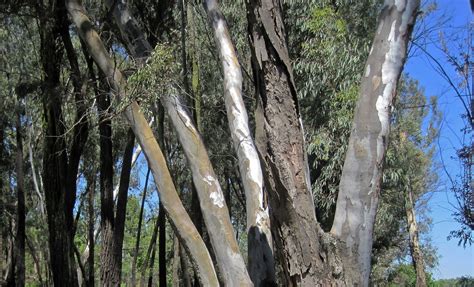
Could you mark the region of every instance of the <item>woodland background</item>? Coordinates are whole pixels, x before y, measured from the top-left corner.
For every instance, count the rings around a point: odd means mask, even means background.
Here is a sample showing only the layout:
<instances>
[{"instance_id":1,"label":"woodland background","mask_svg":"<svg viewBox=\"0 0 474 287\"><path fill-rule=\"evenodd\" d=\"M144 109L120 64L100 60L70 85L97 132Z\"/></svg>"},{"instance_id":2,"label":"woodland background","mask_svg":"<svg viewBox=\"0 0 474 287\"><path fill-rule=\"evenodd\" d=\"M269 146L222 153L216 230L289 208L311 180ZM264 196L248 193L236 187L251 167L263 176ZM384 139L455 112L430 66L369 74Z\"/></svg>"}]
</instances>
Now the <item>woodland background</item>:
<instances>
[{"instance_id":1,"label":"woodland background","mask_svg":"<svg viewBox=\"0 0 474 287\"><path fill-rule=\"evenodd\" d=\"M170 82L183 98L202 136L222 187L239 248L247 262L247 235L244 189L229 131L223 97L223 77L212 30L202 3L191 0L128 0L128 5L150 42L155 45L151 59L145 62L131 57L112 18L112 12L103 1L84 0L83 4L116 65L128 76L127 97L120 102L112 98L105 102L100 95L108 89L102 80L93 85L77 85L78 75L85 82L95 78L93 64L73 25L66 30L77 56L75 67L67 53L61 55L60 79L65 95L58 104L62 107L65 149L83 144L78 160L77 193L73 208L74 249L79 280L99 283L102 239L98 231L104 210L99 181L104 172L99 165L101 135L106 122L110 133L111 164L109 185L118 190L126 161L130 162L130 178L125 208L116 200L107 208L117 217L124 216L121 277L122 285L190 285L194 280L192 268L160 205L153 177L120 112L133 100L138 101L159 139L179 195L196 225L203 227L187 162L174 130L159 101L160 94L166 93ZM472 286L474 279L467 277L449 280L434 280L430 274L437 266L439 255L431 243L429 201L433 193L439 191L441 177L450 176L450 191L455 197L453 219L461 226L447 231L447 236L469 250L472 240L473 219L472 172L472 78L474 74L472 59L472 24L461 28L458 37L439 33L441 25L449 24L449 15L434 21L425 20L439 10L435 2L423 2L409 49L409 57L426 57L445 79L452 98L464 103L462 131L456 159L460 164L459 172L448 170L438 156L440 130L446 128L437 95L427 95L417 79L406 73L400 78L397 97L392 110L390 142L386 157L379 205L374 232L370 284L376 286L416 286L416 274L411 258L406 209L415 209L429 286ZM293 70L304 128L313 197L318 221L325 232L331 228L340 180L362 74L374 35L382 1L373 0L353 1L288 1L282 1L288 48ZM45 114L41 83L44 77L41 67L41 42L49 37L41 32L40 16L29 1L8 1L0 6L1 25L0 30L0 188L0 275L5 285L12 274L19 213L18 188L24 190L25 238L25 281L28 286L52 286L44 185ZM253 112L257 106L248 37L245 1L222 0L220 4L236 48L243 74L243 93L252 129L255 121ZM447 65L440 64L438 56L430 60L426 46L437 43ZM76 129L88 117L87 136ZM85 96L79 102L75 96L82 89ZM410 207L407 201L410 193L413 200ZM204 242L210 242L204 229ZM68 151L68 157L74 158L74 152ZM277 279L282 271L276 267ZM92 249L93 258L86 257ZM93 250L89 242L94 237ZM71 184L66 180L57 184Z\"/></svg>"}]
</instances>

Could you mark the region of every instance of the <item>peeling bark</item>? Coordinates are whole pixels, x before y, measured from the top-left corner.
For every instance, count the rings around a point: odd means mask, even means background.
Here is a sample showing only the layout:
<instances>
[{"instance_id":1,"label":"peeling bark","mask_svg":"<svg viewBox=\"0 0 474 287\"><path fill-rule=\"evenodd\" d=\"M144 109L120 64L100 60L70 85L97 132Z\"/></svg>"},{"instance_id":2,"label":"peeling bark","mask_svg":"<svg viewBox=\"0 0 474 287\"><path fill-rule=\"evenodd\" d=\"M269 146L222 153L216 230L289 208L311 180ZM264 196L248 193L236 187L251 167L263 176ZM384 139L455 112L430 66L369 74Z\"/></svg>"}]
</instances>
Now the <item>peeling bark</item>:
<instances>
[{"instance_id":1,"label":"peeling bark","mask_svg":"<svg viewBox=\"0 0 474 287\"><path fill-rule=\"evenodd\" d=\"M178 235L189 252L192 260L196 267L198 276L201 283L206 286L214 286L218 285L216 274L209 254L200 236L184 208L179 198L167 167L165 159L151 129L145 119L136 102L132 102L127 108L124 113L132 128L144 152L158 188L160 199ZM120 72L114 65L110 57L107 53L97 33L93 28L93 25L86 15L85 11L81 4L76 0L67 0L66 5L68 12L73 20L80 36L86 44L90 53L97 65L104 73L107 77L111 86L113 93L120 99L125 99L125 80Z\"/></svg>"},{"instance_id":2,"label":"peeling bark","mask_svg":"<svg viewBox=\"0 0 474 287\"><path fill-rule=\"evenodd\" d=\"M263 176L257 151L249 128L247 111L242 98L242 74L235 48L232 42L225 18L220 11L217 0L206 0L205 7L213 29L223 69L224 79L224 96L228 121L234 147L238 156L239 168L246 195L249 271L253 283L258 286L262 284L272 284L275 280L275 275L273 253L273 245L270 227L269 213L266 205L263 187Z\"/></svg>"},{"instance_id":3,"label":"peeling bark","mask_svg":"<svg viewBox=\"0 0 474 287\"><path fill-rule=\"evenodd\" d=\"M184 106L176 96L164 96L162 99L163 104L178 135L179 140L182 145L192 172L193 180L199 195L200 203L201 208L214 252L216 256L217 264L223 278L225 284L230 286L247 285L252 285L246 269L244 261L240 253L228 212L223 193L214 171L203 142Z\"/></svg>"},{"instance_id":4,"label":"peeling bark","mask_svg":"<svg viewBox=\"0 0 474 287\"><path fill-rule=\"evenodd\" d=\"M290 286L316 286L324 283L325 278L330 277L332 272L324 268L324 263L327 259L322 252L319 240L322 232L316 220L307 167L305 146L295 87L286 43L280 4L278 0L250 0L246 2L252 53L252 62L258 97L258 107L256 113L256 141L262 162L265 184L269 194L271 227L275 240L277 252L282 263L286 282Z\"/></svg>"},{"instance_id":5,"label":"peeling bark","mask_svg":"<svg viewBox=\"0 0 474 287\"><path fill-rule=\"evenodd\" d=\"M348 148L341 178L334 222L332 227L331 232L345 243L357 263L353 275L362 286L367 286L369 281L373 229L379 197L382 171L390 127L390 113L399 77L406 59L407 44L412 30L419 4L418 0L410 0L397 1L386 1L378 20L378 26L373 42L371 51L367 61L364 76L362 80L359 99L357 104Z\"/></svg>"},{"instance_id":6,"label":"peeling bark","mask_svg":"<svg viewBox=\"0 0 474 287\"><path fill-rule=\"evenodd\" d=\"M248 275L243 258L240 253L231 222L229 218L222 191L208 156L206 149L199 133L196 129L188 112L186 111L178 98L174 96L163 96L161 100L178 134L179 141L182 145L191 169L194 183L198 192L203 217L206 224L214 251L216 255L217 264L222 275L224 282L230 286L241 285L250 285L252 284ZM145 47L147 42L143 34L137 34L132 37L133 41L141 42ZM140 58L145 55L135 54L134 57ZM119 19L116 23L120 24Z\"/></svg>"}]
</instances>

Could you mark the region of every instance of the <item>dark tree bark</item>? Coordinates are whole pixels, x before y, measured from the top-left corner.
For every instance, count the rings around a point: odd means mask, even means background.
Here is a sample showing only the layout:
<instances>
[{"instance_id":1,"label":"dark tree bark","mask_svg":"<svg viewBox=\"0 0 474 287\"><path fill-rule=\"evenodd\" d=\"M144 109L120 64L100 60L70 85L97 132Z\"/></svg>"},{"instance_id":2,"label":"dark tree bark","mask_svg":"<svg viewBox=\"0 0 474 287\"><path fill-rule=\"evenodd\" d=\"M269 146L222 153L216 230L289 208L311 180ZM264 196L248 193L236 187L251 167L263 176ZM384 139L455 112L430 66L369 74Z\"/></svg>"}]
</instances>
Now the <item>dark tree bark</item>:
<instances>
[{"instance_id":1,"label":"dark tree bark","mask_svg":"<svg viewBox=\"0 0 474 287\"><path fill-rule=\"evenodd\" d=\"M252 62L258 97L258 107L256 113L256 142L260 155L264 172L264 179L269 195L272 233L275 239L277 252L282 263L287 284L293 286L305 286L321 284L321 282L315 279L319 272L318 268L324 264L324 259L320 255L320 245L318 240L321 230L316 220L310 187L303 133L295 86L285 38L285 34L279 0L248 0L247 4L249 29L252 51Z\"/></svg>"},{"instance_id":2,"label":"dark tree bark","mask_svg":"<svg viewBox=\"0 0 474 287\"><path fill-rule=\"evenodd\" d=\"M159 286L167 286L167 270L166 266L167 262L166 257L166 222L165 211L162 205L160 203L159 210L159 215L158 219L159 225Z\"/></svg>"},{"instance_id":3,"label":"dark tree bark","mask_svg":"<svg viewBox=\"0 0 474 287\"><path fill-rule=\"evenodd\" d=\"M73 135L68 154L68 165L66 187L68 191L66 194L66 217L73 239L75 234L74 221L72 213L76 199L77 187L77 176L79 169L80 160L88 137L89 127L85 97L87 82L83 82L75 49L74 49L69 32L69 21L64 11L60 11L62 24L60 32L70 67L73 86L73 92L76 109L76 113L74 121ZM60 4L61 9L65 9L63 0Z\"/></svg>"},{"instance_id":4,"label":"dark tree bark","mask_svg":"<svg viewBox=\"0 0 474 287\"><path fill-rule=\"evenodd\" d=\"M151 264L150 262L152 255L152 253L156 245L157 237L158 239L159 224L159 220L157 219L155 223L151 238L148 246L147 251L144 262L143 263L141 273L141 279L140 286L144 286L146 285L148 281L146 278L146 274L148 269Z\"/></svg>"},{"instance_id":5,"label":"dark tree bark","mask_svg":"<svg viewBox=\"0 0 474 287\"><path fill-rule=\"evenodd\" d=\"M115 258L116 266L115 272L118 273L119 283L121 279L122 259L122 253L124 234L126 215L126 211L130 178L132 165L132 161L135 138L133 131L129 128L128 135L128 140L124 151L122 163L122 168L120 178L119 192L118 192L115 218L114 235L114 254Z\"/></svg>"},{"instance_id":6,"label":"dark tree bark","mask_svg":"<svg viewBox=\"0 0 474 287\"><path fill-rule=\"evenodd\" d=\"M105 286L116 286L120 284L121 280L122 254L127 202L133 152L135 138L133 132L129 129L128 138L123 156L119 188L116 207L115 208L113 193L113 169L111 120L107 110L110 108L110 97L106 94L98 98L98 105L100 113L99 118L100 141L101 153L100 157L101 161L101 172L100 176L101 188L101 215L102 239L101 270L101 284Z\"/></svg>"},{"instance_id":7,"label":"dark tree bark","mask_svg":"<svg viewBox=\"0 0 474 287\"><path fill-rule=\"evenodd\" d=\"M60 87L60 68L63 51L60 32L64 24L60 8L64 6L62 1L58 1L57 5L45 6L37 6L39 18L41 44L40 49L41 62L44 74L44 81L42 86L44 114L46 126L43 160L43 183L44 187L49 231L49 245L52 275L55 286L77 286L74 255L71 236L72 222L72 210L70 206L71 199L76 197L69 194L68 185L63 183L68 182L68 159L65 138L65 129L61 106L62 98Z\"/></svg>"},{"instance_id":8,"label":"dark tree bark","mask_svg":"<svg viewBox=\"0 0 474 287\"><path fill-rule=\"evenodd\" d=\"M110 97L108 93L108 87L104 87L103 92L97 99L99 115L100 157L100 203L101 225L101 262L100 275L101 285L106 286L116 286L120 284L120 280L117 273L115 272L117 263L114 259L114 218L113 179L113 162L112 139L111 119L108 113L110 106ZM101 81L106 82L105 78Z\"/></svg>"}]
</instances>

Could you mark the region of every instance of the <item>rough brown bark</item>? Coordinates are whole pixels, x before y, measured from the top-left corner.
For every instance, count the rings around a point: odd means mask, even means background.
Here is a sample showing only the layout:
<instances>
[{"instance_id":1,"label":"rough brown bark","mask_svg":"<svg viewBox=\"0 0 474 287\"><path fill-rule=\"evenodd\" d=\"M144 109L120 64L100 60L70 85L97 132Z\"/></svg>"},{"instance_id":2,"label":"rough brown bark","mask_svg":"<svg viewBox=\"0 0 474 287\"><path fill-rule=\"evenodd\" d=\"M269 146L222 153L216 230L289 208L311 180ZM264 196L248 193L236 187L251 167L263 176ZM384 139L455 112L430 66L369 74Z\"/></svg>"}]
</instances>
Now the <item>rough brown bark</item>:
<instances>
[{"instance_id":1,"label":"rough brown bark","mask_svg":"<svg viewBox=\"0 0 474 287\"><path fill-rule=\"evenodd\" d=\"M287 284L293 286L315 286L321 283L320 279L328 275L318 274L318 268L324 265L325 258L321 257L319 238L321 230L316 220L306 164L306 154L302 128L291 65L286 44L280 4L278 0L248 0L247 5L249 29L252 51L252 61L258 97L259 106L256 112L256 143L259 151L264 172L265 185L269 194L271 222L271 228L282 265Z\"/></svg>"},{"instance_id":2,"label":"rough brown bark","mask_svg":"<svg viewBox=\"0 0 474 287\"><path fill-rule=\"evenodd\" d=\"M405 207L407 220L407 224L409 236L409 241L410 251L414 267L416 271L416 287L427 287L425 268L424 259L419 240L418 229L415 212L415 209L413 197L413 193L410 184L404 196L405 198Z\"/></svg>"},{"instance_id":3,"label":"rough brown bark","mask_svg":"<svg viewBox=\"0 0 474 287\"><path fill-rule=\"evenodd\" d=\"M344 242L356 263L352 276L355 282L363 286L367 286L369 282L373 229L379 198L381 179L390 126L390 112L397 87L398 80L404 65L408 43L415 20L419 5L419 0L410 0L398 1L392 0L385 2L378 20L378 25L362 79L359 98L355 111L354 119L340 184L335 216L331 233Z\"/></svg>"}]
</instances>

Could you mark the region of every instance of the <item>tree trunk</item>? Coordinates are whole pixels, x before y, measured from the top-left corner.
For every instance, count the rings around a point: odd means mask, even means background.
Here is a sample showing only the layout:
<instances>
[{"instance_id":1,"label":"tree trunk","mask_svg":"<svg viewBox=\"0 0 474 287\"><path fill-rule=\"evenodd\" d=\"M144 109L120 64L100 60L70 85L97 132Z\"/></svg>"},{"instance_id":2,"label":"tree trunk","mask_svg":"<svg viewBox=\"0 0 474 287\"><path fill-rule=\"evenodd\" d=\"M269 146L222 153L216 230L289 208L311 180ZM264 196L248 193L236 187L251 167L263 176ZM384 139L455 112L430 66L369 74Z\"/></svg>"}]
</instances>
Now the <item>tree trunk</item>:
<instances>
[{"instance_id":1,"label":"tree trunk","mask_svg":"<svg viewBox=\"0 0 474 287\"><path fill-rule=\"evenodd\" d=\"M207 13L211 23L222 63L224 78L225 102L230 131L232 136L234 148L237 154L239 162L239 168L246 195L246 203L248 244L249 272L254 284L258 286L262 284L274 284L275 277L272 236L271 236L269 215L264 196L262 172L260 162L248 124L248 118L242 95L242 73L235 49L230 36L225 19L220 10L216 0L208 0L204 2Z\"/></svg>"},{"instance_id":2,"label":"tree trunk","mask_svg":"<svg viewBox=\"0 0 474 287\"><path fill-rule=\"evenodd\" d=\"M158 219L159 225L159 287L163 287L167 286L167 271L166 250L166 222L165 211L162 205L160 203L159 211L159 215Z\"/></svg>"},{"instance_id":3,"label":"tree trunk","mask_svg":"<svg viewBox=\"0 0 474 287\"><path fill-rule=\"evenodd\" d=\"M100 197L101 231L101 252L100 281L102 286L118 286L120 283L118 275L115 271L116 267L114 257L114 213L113 184L113 177L114 173L113 168L112 133L110 115L108 111L111 105L110 98L107 91L109 89L105 85L101 95L97 98L99 117L100 155ZM101 82L106 83L105 77Z\"/></svg>"},{"instance_id":4,"label":"tree trunk","mask_svg":"<svg viewBox=\"0 0 474 287\"><path fill-rule=\"evenodd\" d=\"M28 134L29 139L28 142L28 149L30 165L33 182L34 189L38 197L40 212L42 219L41 221L44 222L45 219L46 221L46 213L44 205L44 199L43 192L44 192L43 188L40 188L40 184L37 178L36 171L33 154L32 140L33 128L34 127L30 126Z\"/></svg>"},{"instance_id":5,"label":"tree trunk","mask_svg":"<svg viewBox=\"0 0 474 287\"><path fill-rule=\"evenodd\" d=\"M136 102L132 102L127 108L124 113L132 128L144 152L158 188L160 199L170 218L172 223L181 239L190 252L191 257L197 268L200 280L203 285L214 286L218 284L217 277L208 251L182 204L178 196L165 161L164 157L151 129L145 119ZM99 67L107 77L113 88L114 94L120 99L125 99L125 80L120 72L114 65L112 60L106 51L96 31L92 28L93 25L86 15L83 6L76 0L67 0L66 4L68 12L71 16L80 36L86 44L90 53Z\"/></svg>"},{"instance_id":6,"label":"tree trunk","mask_svg":"<svg viewBox=\"0 0 474 287\"><path fill-rule=\"evenodd\" d=\"M15 263L15 268L16 286L25 286L25 244L26 240L25 225L25 216L26 212L25 205L24 180L23 161L23 141L21 120L23 108L21 104L21 100L25 95L18 93L17 95L18 103L16 117L16 167L17 201L16 233L15 242L15 254L16 258Z\"/></svg>"},{"instance_id":7,"label":"tree trunk","mask_svg":"<svg viewBox=\"0 0 474 287\"><path fill-rule=\"evenodd\" d=\"M151 238L148 246L147 251L144 262L143 262L141 271L141 275L140 286L145 286L147 281L146 278L146 274L148 269L149 269L151 257L152 257L152 253L156 245L157 237L158 239L159 224L159 220L157 219L155 223Z\"/></svg>"},{"instance_id":8,"label":"tree trunk","mask_svg":"<svg viewBox=\"0 0 474 287\"><path fill-rule=\"evenodd\" d=\"M146 175L145 184L143 192L141 204L140 208L136 238L135 247L135 249L133 253L131 276L131 286L136 286L136 268L137 260L139 252L140 244L141 230L142 226L143 216L145 201L146 197L150 171L149 167Z\"/></svg>"},{"instance_id":9,"label":"tree trunk","mask_svg":"<svg viewBox=\"0 0 474 287\"><path fill-rule=\"evenodd\" d=\"M256 113L256 141L262 162L265 184L268 191L271 210L271 227L283 269L287 285L292 286L316 286L322 284L322 280L332 273L320 270L326 259L321 256L319 238L322 231L317 223L310 186L303 132L294 82L286 43L280 4L278 0L247 1L249 30L252 50L252 61L258 97L258 107Z\"/></svg>"},{"instance_id":10,"label":"tree trunk","mask_svg":"<svg viewBox=\"0 0 474 287\"><path fill-rule=\"evenodd\" d=\"M193 181L197 189L200 200L201 209L203 213L204 220L208 229L213 248L216 255L217 263L226 284L239 284L250 285L251 282L246 269L245 264L239 250L228 214L222 191L214 171L203 142L200 135L194 126L188 112L186 111L178 98L174 96L163 96L161 100L177 132L179 140L182 145L190 166L193 177ZM142 34L133 40L149 46ZM118 75L112 68L111 75ZM137 58L142 58L142 55L131 55ZM121 25L120 19L116 19L117 24Z\"/></svg>"},{"instance_id":11,"label":"tree trunk","mask_svg":"<svg viewBox=\"0 0 474 287\"><path fill-rule=\"evenodd\" d=\"M6 253L6 265L5 272L3 280L5 285L9 287L16 286L15 279L15 244L14 239L12 235L14 231L13 230L13 218L10 218L10 219L8 223L10 231L6 233L10 236L6 236L7 240L6 245L7 245L5 249Z\"/></svg>"},{"instance_id":12,"label":"tree trunk","mask_svg":"<svg viewBox=\"0 0 474 287\"><path fill-rule=\"evenodd\" d=\"M410 251L413 262L414 267L416 271L416 287L426 287L427 285L423 254L421 249L419 240L417 223L415 213L415 209L413 197L413 193L409 184L408 189L405 193L405 207L407 219L407 223L409 236L409 241Z\"/></svg>"},{"instance_id":13,"label":"tree trunk","mask_svg":"<svg viewBox=\"0 0 474 287\"><path fill-rule=\"evenodd\" d=\"M386 1L378 20L378 26L362 79L359 99L356 108L348 148L341 178L335 216L331 233L343 241L351 254L353 253L355 262L352 276L356 282L363 286L367 286L369 282L373 229L379 197L382 171L390 127L390 112L397 87L397 83L402 70L406 57L407 46L415 20L419 5L419 0L392 1Z\"/></svg>"},{"instance_id":14,"label":"tree trunk","mask_svg":"<svg viewBox=\"0 0 474 287\"><path fill-rule=\"evenodd\" d=\"M34 242L31 241L29 237L25 236L26 245L27 245L31 255L36 271L38 277L39 285L40 286L44 286L43 277L42 279L41 263L40 259L37 255L37 254L36 250L34 246ZM25 285L20 285L23 286Z\"/></svg>"},{"instance_id":15,"label":"tree trunk","mask_svg":"<svg viewBox=\"0 0 474 287\"><path fill-rule=\"evenodd\" d=\"M223 278L224 284L231 285L251 285L251 281L249 277L235 237L233 228L228 215L228 211L225 202L223 193L201 137L195 128L189 115L178 97L174 96L164 96L162 99L163 104L177 133L179 140L182 145L192 172L193 180L199 195L201 209L206 225L216 258L217 264Z\"/></svg>"},{"instance_id":16,"label":"tree trunk","mask_svg":"<svg viewBox=\"0 0 474 287\"><path fill-rule=\"evenodd\" d=\"M45 195L49 232L49 246L54 286L77 286L75 263L71 234L72 225L67 224L72 222L72 210L68 209L68 201L73 197L66 195L69 191L65 185L67 181L68 161L66 145L64 136L65 130L61 107L60 72L60 64L62 56L61 37L59 33L63 26L62 16L59 12L60 3L51 6L56 8L47 7L39 8L38 14L46 17L40 17L41 61L45 77L43 87L43 104L46 127L43 160L43 183Z\"/></svg>"},{"instance_id":17,"label":"tree trunk","mask_svg":"<svg viewBox=\"0 0 474 287\"><path fill-rule=\"evenodd\" d=\"M125 229L126 211L131 171L132 167L133 153L135 138L133 130L129 129L128 134L128 138L122 159L122 168L120 178L119 192L118 192L116 209L114 231L114 250L115 270L113 270L121 283L122 260L122 253L124 234Z\"/></svg>"}]
</instances>

